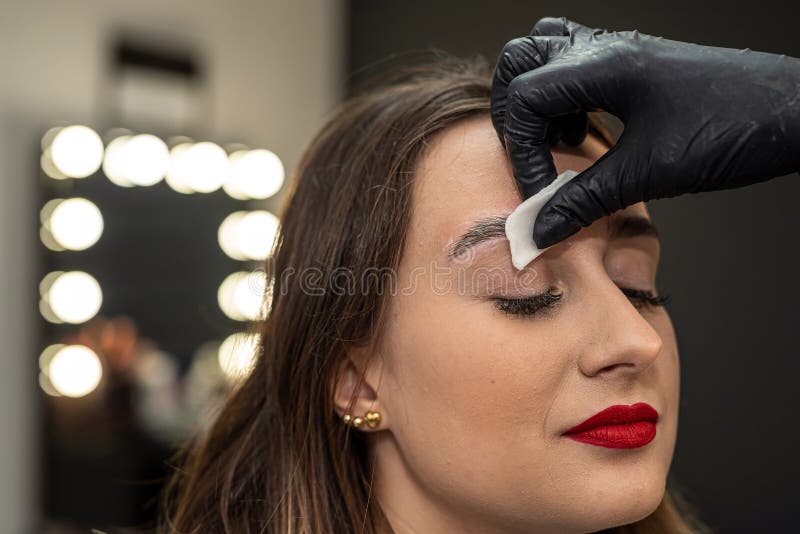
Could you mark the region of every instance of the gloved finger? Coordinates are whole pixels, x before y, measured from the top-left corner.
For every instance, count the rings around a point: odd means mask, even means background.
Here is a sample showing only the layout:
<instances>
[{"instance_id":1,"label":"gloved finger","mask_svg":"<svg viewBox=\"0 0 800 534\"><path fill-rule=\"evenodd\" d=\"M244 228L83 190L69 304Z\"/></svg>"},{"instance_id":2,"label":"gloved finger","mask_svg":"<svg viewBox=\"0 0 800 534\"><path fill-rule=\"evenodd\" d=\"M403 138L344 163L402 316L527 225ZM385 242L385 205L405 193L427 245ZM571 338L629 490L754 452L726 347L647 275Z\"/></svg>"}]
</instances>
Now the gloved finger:
<instances>
[{"instance_id":1,"label":"gloved finger","mask_svg":"<svg viewBox=\"0 0 800 534\"><path fill-rule=\"evenodd\" d=\"M563 16L561 17L543 17L536 23L530 33L533 36L568 36L572 34L589 33L597 31L581 24L570 20Z\"/></svg>"},{"instance_id":2,"label":"gloved finger","mask_svg":"<svg viewBox=\"0 0 800 534\"><path fill-rule=\"evenodd\" d=\"M499 57L494 71L491 90L491 113L492 121L501 143L505 143L504 135L505 117L508 100L508 86L517 76L542 66L547 62L554 47L553 40L557 40L555 47L559 49L566 45L566 38L560 37L556 38L527 36L511 40L504 47Z\"/></svg>"},{"instance_id":3,"label":"gloved finger","mask_svg":"<svg viewBox=\"0 0 800 534\"><path fill-rule=\"evenodd\" d=\"M575 233L582 227L590 225L593 221L640 201L649 199L650 195L645 189L646 180L642 180L637 171L638 167L624 148L624 143L618 143L590 167L562 186L540 211L533 228L533 238L539 248L551 246Z\"/></svg>"},{"instance_id":4,"label":"gloved finger","mask_svg":"<svg viewBox=\"0 0 800 534\"><path fill-rule=\"evenodd\" d=\"M585 111L576 114L558 118L551 120L548 131L549 145L555 145L560 141L572 146L576 146L582 143L588 131L588 119ZM531 36L568 36L583 33L590 33L603 30L596 30L563 17L543 17L536 23L530 33Z\"/></svg>"},{"instance_id":5,"label":"gloved finger","mask_svg":"<svg viewBox=\"0 0 800 534\"><path fill-rule=\"evenodd\" d=\"M583 142L588 130L588 119L585 112L581 112L574 115L556 118L551 121L548 130L548 141L551 146L559 142L563 142L569 145L576 146ZM593 31L591 29L563 17L545 17L540 19L533 28L529 35L536 36L568 36L572 33L587 32Z\"/></svg>"},{"instance_id":6,"label":"gloved finger","mask_svg":"<svg viewBox=\"0 0 800 534\"><path fill-rule=\"evenodd\" d=\"M507 89L508 98L507 109L504 115L504 133L506 148L513 167L518 187L525 200L556 179L556 173L547 142L548 125L554 117L602 108L614 114L613 106L602 99L606 84L615 82L607 77L601 65L584 65L577 68L565 64L551 63L513 78Z\"/></svg>"},{"instance_id":7,"label":"gloved finger","mask_svg":"<svg viewBox=\"0 0 800 534\"><path fill-rule=\"evenodd\" d=\"M553 146L560 142L573 146L577 146L581 144L588 133L588 117L585 111L577 113L556 117L550 120L548 127L548 145Z\"/></svg>"}]
</instances>

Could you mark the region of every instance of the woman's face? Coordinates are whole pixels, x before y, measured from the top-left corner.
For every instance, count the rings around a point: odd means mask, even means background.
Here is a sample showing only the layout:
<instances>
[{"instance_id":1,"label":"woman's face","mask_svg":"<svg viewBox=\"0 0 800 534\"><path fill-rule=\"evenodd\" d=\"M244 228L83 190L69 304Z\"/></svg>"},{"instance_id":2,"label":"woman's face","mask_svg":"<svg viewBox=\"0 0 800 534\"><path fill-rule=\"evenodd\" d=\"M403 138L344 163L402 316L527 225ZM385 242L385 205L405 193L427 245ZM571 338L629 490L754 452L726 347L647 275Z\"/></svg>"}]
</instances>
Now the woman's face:
<instances>
[{"instance_id":1,"label":"woman's face","mask_svg":"<svg viewBox=\"0 0 800 534\"><path fill-rule=\"evenodd\" d=\"M665 308L630 297L623 289L656 292L655 281L660 249L644 205L638 204L599 220L552 248L519 272L513 268L501 221L521 202L508 161L488 117L463 122L437 135L420 163L416 179L411 222L398 275L398 290L390 299L389 316L377 359L379 370L371 370L384 431L374 433L376 495L397 532L584 532L636 521L651 513L662 500L676 437L679 389L679 365L674 332ZM613 448L576 441L561 434L610 405L629 405L645 401L658 412L655 437L645 445L632 448ZM596 138L590 137L580 148L553 151L557 171L586 169L606 150ZM455 257L449 254L463 236ZM536 297L549 291L552 298Z\"/></svg>"}]
</instances>

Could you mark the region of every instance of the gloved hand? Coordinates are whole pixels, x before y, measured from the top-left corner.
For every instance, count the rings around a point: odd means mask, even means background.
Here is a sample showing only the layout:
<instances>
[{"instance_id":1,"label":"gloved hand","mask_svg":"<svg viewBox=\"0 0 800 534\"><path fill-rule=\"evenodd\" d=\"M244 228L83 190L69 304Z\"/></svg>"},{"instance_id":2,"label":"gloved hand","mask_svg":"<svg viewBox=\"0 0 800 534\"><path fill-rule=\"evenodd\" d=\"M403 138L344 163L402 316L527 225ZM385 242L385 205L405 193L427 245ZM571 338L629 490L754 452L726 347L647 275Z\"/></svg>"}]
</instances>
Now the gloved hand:
<instances>
[{"instance_id":1,"label":"gloved hand","mask_svg":"<svg viewBox=\"0 0 800 534\"><path fill-rule=\"evenodd\" d=\"M557 176L547 140L549 124L556 117L562 125L567 117L578 117L586 111L604 110L620 118L626 127L617 144L593 165L562 187L540 211L532 238L541 249L556 243L601 217L639 201L743 186L800 170L800 60L782 55L685 43L642 34L636 31L614 32L587 28L562 17L540 19L530 35L507 43L496 66L491 95L493 123L509 155L520 191L526 200L549 183Z\"/></svg>"}]
</instances>

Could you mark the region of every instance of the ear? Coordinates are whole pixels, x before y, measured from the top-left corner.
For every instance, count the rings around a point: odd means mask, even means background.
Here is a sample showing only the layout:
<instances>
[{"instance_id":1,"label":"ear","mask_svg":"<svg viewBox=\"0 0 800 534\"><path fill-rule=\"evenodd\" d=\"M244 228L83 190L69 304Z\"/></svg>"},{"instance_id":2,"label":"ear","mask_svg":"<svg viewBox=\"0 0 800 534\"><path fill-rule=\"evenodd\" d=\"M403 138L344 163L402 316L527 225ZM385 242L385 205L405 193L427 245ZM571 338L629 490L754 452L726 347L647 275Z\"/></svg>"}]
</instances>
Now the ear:
<instances>
[{"instance_id":1,"label":"ear","mask_svg":"<svg viewBox=\"0 0 800 534\"><path fill-rule=\"evenodd\" d=\"M349 352L345 361L341 364L335 380L334 391L334 408L339 417L349 414L352 419L360 416L365 422L359 426L358 430L372 432L388 428L388 415L378 395L381 370L381 358L367 357L360 348ZM366 414L371 411L380 413L380 420L375 428L370 428L365 419Z\"/></svg>"}]
</instances>

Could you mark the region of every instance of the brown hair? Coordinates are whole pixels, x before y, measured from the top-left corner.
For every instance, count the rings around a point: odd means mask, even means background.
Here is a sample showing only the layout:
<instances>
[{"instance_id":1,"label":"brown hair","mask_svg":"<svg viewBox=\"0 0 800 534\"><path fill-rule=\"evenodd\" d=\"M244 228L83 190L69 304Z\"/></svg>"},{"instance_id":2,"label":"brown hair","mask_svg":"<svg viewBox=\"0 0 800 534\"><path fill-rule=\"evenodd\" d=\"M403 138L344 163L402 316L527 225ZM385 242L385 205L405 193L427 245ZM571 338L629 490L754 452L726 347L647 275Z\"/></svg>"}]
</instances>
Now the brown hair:
<instances>
[{"instance_id":1,"label":"brown hair","mask_svg":"<svg viewBox=\"0 0 800 534\"><path fill-rule=\"evenodd\" d=\"M371 482L364 437L340 422L333 408L333 380L345 357L346 344L375 343L383 324L384 298L381 291L343 295L327 290L320 295L284 280L286 273L312 272L325 281L344 267L359 276L370 269L398 267L412 206L411 189L414 167L431 136L465 118L489 114L491 70L485 61L439 58L430 65L408 69L378 88L372 87L345 102L312 141L293 179L293 189L281 217L281 232L269 267L275 283L268 319L259 325L261 352L251 374L230 396L210 430L201 439L186 446L178 458L180 469L173 475L164 494L164 531L187 533L379 533L392 532L378 502L370 498ZM642 521L608 532L690 532L667 494L656 511ZM591 128L604 130L602 124L593 119Z\"/></svg>"}]
</instances>

